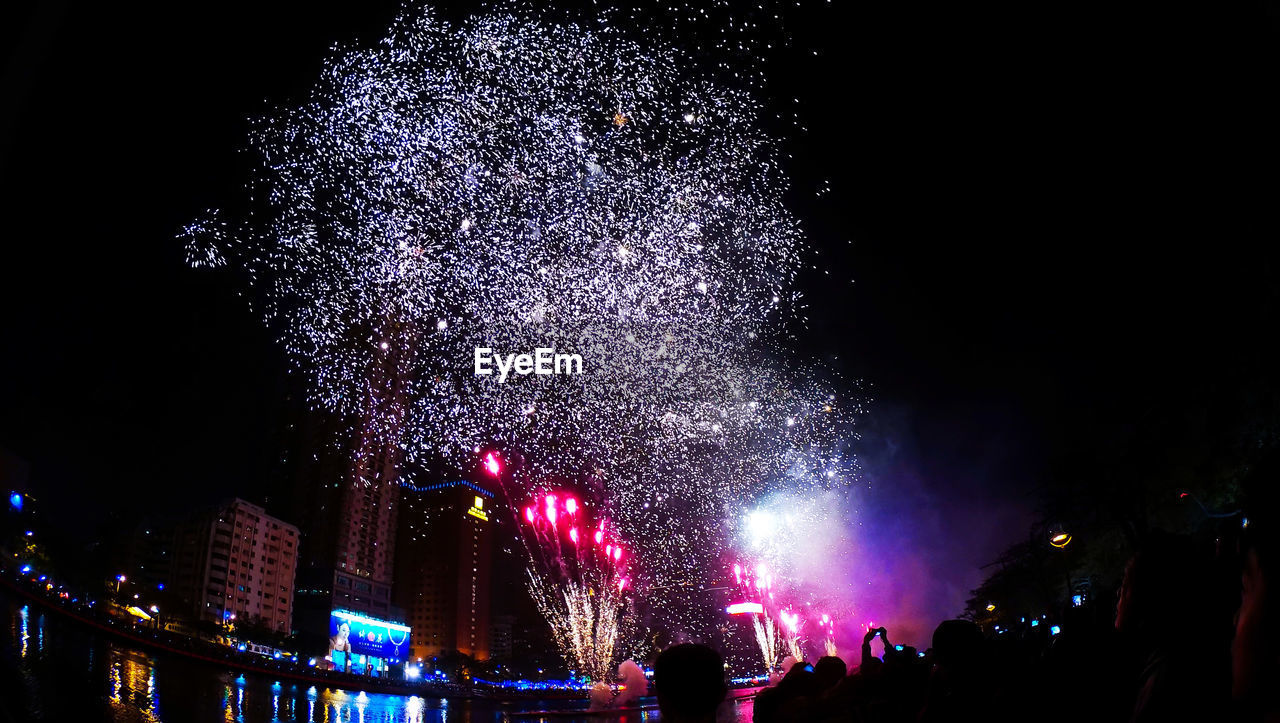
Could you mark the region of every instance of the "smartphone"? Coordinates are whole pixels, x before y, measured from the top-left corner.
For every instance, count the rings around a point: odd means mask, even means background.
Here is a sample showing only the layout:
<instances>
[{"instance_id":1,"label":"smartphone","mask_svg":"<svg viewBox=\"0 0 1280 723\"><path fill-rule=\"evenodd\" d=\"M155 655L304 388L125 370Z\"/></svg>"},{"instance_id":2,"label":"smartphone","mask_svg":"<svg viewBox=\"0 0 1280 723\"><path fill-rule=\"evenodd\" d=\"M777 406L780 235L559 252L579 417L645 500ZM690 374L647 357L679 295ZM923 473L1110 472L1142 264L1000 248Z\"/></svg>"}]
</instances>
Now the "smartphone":
<instances>
[{"instance_id":1,"label":"smartphone","mask_svg":"<svg viewBox=\"0 0 1280 723\"><path fill-rule=\"evenodd\" d=\"M814 668L812 664L810 664L806 663L803 667L803 669L807 672L813 672Z\"/></svg>"}]
</instances>

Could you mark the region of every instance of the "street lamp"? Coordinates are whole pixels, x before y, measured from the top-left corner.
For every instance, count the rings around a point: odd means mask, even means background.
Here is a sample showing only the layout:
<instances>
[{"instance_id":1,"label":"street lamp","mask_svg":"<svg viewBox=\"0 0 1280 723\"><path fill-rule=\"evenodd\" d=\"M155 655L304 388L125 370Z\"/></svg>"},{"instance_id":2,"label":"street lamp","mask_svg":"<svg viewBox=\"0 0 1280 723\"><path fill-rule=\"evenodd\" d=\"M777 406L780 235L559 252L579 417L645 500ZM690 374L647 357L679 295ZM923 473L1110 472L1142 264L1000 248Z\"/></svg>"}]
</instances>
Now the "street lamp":
<instances>
[{"instance_id":1,"label":"street lamp","mask_svg":"<svg viewBox=\"0 0 1280 723\"><path fill-rule=\"evenodd\" d=\"M1049 529L1050 540L1049 541L1052 547L1064 550L1063 558L1064 566L1066 595L1066 599L1070 601L1072 594L1072 589L1071 570L1069 556L1065 549L1072 541L1072 536L1064 527L1060 522Z\"/></svg>"},{"instance_id":2,"label":"street lamp","mask_svg":"<svg viewBox=\"0 0 1280 723\"><path fill-rule=\"evenodd\" d=\"M116 590L118 596L120 591L120 587L122 582L126 581L126 576L122 574L116 576L117 587Z\"/></svg>"}]
</instances>

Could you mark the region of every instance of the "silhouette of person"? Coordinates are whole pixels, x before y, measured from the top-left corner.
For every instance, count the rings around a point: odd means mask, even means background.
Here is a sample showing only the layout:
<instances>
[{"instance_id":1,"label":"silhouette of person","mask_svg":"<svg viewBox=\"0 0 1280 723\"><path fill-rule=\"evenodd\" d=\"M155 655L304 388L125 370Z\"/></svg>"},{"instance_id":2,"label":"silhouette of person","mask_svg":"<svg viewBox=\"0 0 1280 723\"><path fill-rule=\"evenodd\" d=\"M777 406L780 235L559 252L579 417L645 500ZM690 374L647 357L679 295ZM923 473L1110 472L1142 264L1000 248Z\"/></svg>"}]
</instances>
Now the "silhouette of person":
<instances>
[{"instance_id":1,"label":"silhouette of person","mask_svg":"<svg viewBox=\"0 0 1280 723\"><path fill-rule=\"evenodd\" d=\"M1241 707L1242 719L1253 721L1280 721L1280 617L1280 580L1277 576L1277 563L1280 559L1280 537L1277 533L1277 512L1280 508L1280 454L1273 453L1251 471L1244 483L1244 512L1239 606L1235 618L1235 629L1231 647L1232 697Z\"/></svg>"},{"instance_id":2,"label":"silhouette of person","mask_svg":"<svg viewBox=\"0 0 1280 723\"><path fill-rule=\"evenodd\" d=\"M716 712L727 692L724 677L724 663L720 654L710 647L696 644L679 644L664 650L659 656L654 667L655 690L662 721L666 723L713 723L716 719Z\"/></svg>"},{"instance_id":3,"label":"silhouette of person","mask_svg":"<svg viewBox=\"0 0 1280 723\"><path fill-rule=\"evenodd\" d=\"M1153 531L1141 550L1127 564L1117 603L1115 629L1137 646L1142 661L1136 696L1130 719L1135 722L1179 719L1206 720L1226 705L1227 635L1225 611L1215 610L1214 601L1216 590L1212 548L1185 535L1174 535Z\"/></svg>"}]
</instances>

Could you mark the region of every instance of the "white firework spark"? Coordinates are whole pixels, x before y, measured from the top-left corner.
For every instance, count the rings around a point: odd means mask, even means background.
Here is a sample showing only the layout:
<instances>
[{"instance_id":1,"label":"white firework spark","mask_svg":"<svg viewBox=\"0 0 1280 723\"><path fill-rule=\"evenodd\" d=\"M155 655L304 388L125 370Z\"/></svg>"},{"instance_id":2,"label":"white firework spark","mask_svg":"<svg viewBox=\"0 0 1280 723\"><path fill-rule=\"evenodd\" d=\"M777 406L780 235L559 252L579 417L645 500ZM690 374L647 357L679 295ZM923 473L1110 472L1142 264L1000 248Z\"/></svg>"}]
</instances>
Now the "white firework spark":
<instances>
[{"instance_id":1,"label":"white firework spark","mask_svg":"<svg viewBox=\"0 0 1280 723\"><path fill-rule=\"evenodd\" d=\"M532 492L554 479L579 480L608 505L624 536L639 543L654 587L671 590L714 567L715 540L739 500L757 498L798 456L821 458L848 479L854 462L844 451L859 404L834 394L830 371L788 360L782 352L802 300L793 285L809 254L797 223L782 201L788 187L777 142L764 128L753 80L736 86L700 72L687 54L660 41L633 41L607 24L595 29L514 11L489 11L456 25L412 8L402 13L376 47L335 51L306 102L254 120L249 145L258 162L243 212L209 213L183 230L191 266L223 266L241 275L257 310L278 334L289 361L305 373L314 405L351 423L364 448L389 447L399 476L438 458L467 467L476 447L498 448L521 459L513 481ZM583 373L575 376L476 376L472 367L477 346L512 354L546 348L584 356Z\"/></svg>"},{"instance_id":2,"label":"white firework spark","mask_svg":"<svg viewBox=\"0 0 1280 723\"><path fill-rule=\"evenodd\" d=\"M604 519L593 525L576 498L550 494L525 507L523 515L526 548L529 553L528 579L530 592L539 610L551 625L553 636L566 662L574 669L600 683L611 671L621 644L635 623L628 597L630 580L627 573L631 558Z\"/></svg>"},{"instance_id":3,"label":"white firework spark","mask_svg":"<svg viewBox=\"0 0 1280 723\"><path fill-rule=\"evenodd\" d=\"M838 648L835 642L834 638L829 637L824 639L824 656L834 657L838 656Z\"/></svg>"},{"instance_id":4,"label":"white firework spark","mask_svg":"<svg viewBox=\"0 0 1280 723\"><path fill-rule=\"evenodd\" d=\"M752 620L757 644L760 649L766 674L773 672L776 667L780 641L777 636L775 622L766 614L764 615L753 615Z\"/></svg>"}]
</instances>

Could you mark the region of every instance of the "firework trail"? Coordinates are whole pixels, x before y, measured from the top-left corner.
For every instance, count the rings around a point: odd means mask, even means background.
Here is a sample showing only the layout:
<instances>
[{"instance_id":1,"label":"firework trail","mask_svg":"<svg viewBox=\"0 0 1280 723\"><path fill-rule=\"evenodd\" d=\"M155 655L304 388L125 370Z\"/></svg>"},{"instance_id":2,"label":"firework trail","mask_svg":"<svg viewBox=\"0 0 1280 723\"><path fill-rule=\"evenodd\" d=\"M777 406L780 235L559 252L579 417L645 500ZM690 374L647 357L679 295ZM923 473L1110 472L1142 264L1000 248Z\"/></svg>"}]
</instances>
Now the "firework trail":
<instances>
[{"instance_id":1,"label":"firework trail","mask_svg":"<svg viewBox=\"0 0 1280 723\"><path fill-rule=\"evenodd\" d=\"M752 622L756 642L760 650L766 673L771 673L775 670L780 654L789 649L784 639L778 635L779 628L770 612L776 604L773 588L773 575L765 564L759 563L754 565L735 563L733 569L735 582L746 603L757 603L759 612L752 613Z\"/></svg>"},{"instance_id":2,"label":"firework trail","mask_svg":"<svg viewBox=\"0 0 1280 723\"><path fill-rule=\"evenodd\" d=\"M803 626L803 622L798 613L788 608L780 611L779 616L781 623L783 646L788 655L801 662L805 657L803 653L800 632Z\"/></svg>"},{"instance_id":3,"label":"firework trail","mask_svg":"<svg viewBox=\"0 0 1280 723\"><path fill-rule=\"evenodd\" d=\"M779 648L779 641L776 634L776 629L773 619L765 615L753 616L753 625L757 643L761 651L766 673L772 673L776 667Z\"/></svg>"},{"instance_id":4,"label":"firework trail","mask_svg":"<svg viewBox=\"0 0 1280 723\"><path fill-rule=\"evenodd\" d=\"M629 556L604 518L594 524L575 497L549 493L526 506L523 511L524 537L530 556L528 571L529 589L538 608L551 625L558 646L568 665L600 683L612 668L616 653L633 624L627 597Z\"/></svg>"},{"instance_id":5,"label":"firework trail","mask_svg":"<svg viewBox=\"0 0 1280 723\"><path fill-rule=\"evenodd\" d=\"M835 642L835 621L828 614L822 614L819 621L824 636L823 643L823 655L833 657L838 655L838 649Z\"/></svg>"},{"instance_id":6,"label":"firework trail","mask_svg":"<svg viewBox=\"0 0 1280 723\"><path fill-rule=\"evenodd\" d=\"M800 634L808 624L821 636L823 654L836 656L835 631L835 619L831 615L811 612L811 604L799 607L787 601L790 597L788 589L774 584L784 581L784 577L775 578L771 567L763 562L748 563L736 562L733 566L733 577L739 597L746 605L757 604L759 612L752 613L753 629L767 671L772 671L778 659L785 654L797 660L807 659L803 651L806 640Z\"/></svg>"},{"instance_id":7,"label":"firework trail","mask_svg":"<svg viewBox=\"0 0 1280 723\"><path fill-rule=\"evenodd\" d=\"M839 485L839 473L807 455L798 455L787 472L787 481L732 517L733 553L750 556L756 563L774 572L771 589L787 650L794 654L797 646L803 647L802 630L812 639L811 652L834 648L835 618L851 618L859 604L859 590L852 577L841 572L858 550L853 537L857 522L850 513L851 501L850 490Z\"/></svg>"}]
</instances>

